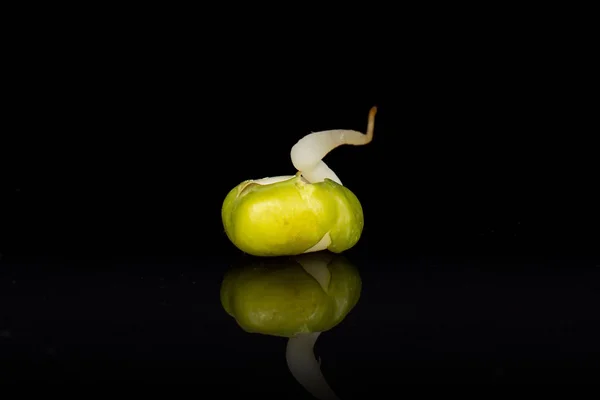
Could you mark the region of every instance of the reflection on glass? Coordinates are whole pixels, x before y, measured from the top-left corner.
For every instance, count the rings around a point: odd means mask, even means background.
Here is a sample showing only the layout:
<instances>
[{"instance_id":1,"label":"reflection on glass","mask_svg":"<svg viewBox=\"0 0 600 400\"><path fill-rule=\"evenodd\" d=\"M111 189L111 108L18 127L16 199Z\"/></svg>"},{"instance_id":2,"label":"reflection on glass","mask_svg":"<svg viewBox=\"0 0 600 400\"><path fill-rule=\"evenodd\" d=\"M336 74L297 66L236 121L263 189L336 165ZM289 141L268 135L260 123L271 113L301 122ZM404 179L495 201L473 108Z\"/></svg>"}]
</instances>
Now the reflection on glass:
<instances>
[{"instance_id":1,"label":"reflection on glass","mask_svg":"<svg viewBox=\"0 0 600 400\"><path fill-rule=\"evenodd\" d=\"M286 351L287 364L292 374L303 387L318 399L338 399L321 373L320 362L315 359L313 348L320 334L337 326L354 307L359 300L362 284L358 271L345 257L327 252L318 252L297 256L265 260L261 258L239 268L234 268L226 274L221 287L221 302L226 312L233 317L241 328L248 332L289 338Z\"/></svg>"}]
</instances>

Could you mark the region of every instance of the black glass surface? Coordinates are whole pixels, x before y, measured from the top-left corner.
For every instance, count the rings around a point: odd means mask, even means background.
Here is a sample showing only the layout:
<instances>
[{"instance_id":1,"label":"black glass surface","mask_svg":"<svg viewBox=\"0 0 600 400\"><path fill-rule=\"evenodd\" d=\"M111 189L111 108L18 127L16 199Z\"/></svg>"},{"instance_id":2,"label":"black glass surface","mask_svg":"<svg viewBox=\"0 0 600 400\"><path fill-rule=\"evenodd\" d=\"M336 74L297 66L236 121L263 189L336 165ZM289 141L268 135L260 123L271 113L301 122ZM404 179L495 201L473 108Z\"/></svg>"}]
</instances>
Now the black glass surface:
<instances>
[{"instance_id":1,"label":"black glass surface","mask_svg":"<svg viewBox=\"0 0 600 400\"><path fill-rule=\"evenodd\" d=\"M31 96L22 94L11 103L22 124L0 151L7 163L3 175L0 275L0 382L79 382L188 383L214 388L222 395L252 393L275 398L311 398L287 368L286 338L246 332L225 310L219 296L224 278L230 270L263 263L290 263L290 257L265 260L241 252L225 236L220 208L228 191L246 179L295 174L289 150L304 134L329 129L365 130L370 106L378 106L373 142L364 146L340 146L324 159L356 196L364 209L365 227L359 242L342 255L359 273L362 283L359 301L339 324L321 334L314 348L324 377L340 398L373 398L402 384L595 383L600 369L600 259L598 252L597 154L588 131L576 129L574 115L558 84L550 87L538 54L507 51L504 63L490 66L493 53L438 49L446 61L441 69L432 56L403 58L401 73L380 72L389 63L375 53L371 68L326 74L311 61L289 55L268 63L256 52L242 63L186 52L184 46L138 46L135 51L104 48L101 66L93 60L105 39L96 38L93 46L67 45L63 51L36 40L47 61L44 76L24 67ZM73 57L76 48L80 67L63 69ZM238 43L238 49L250 48L252 43ZM152 62L157 51L164 59ZM471 68L476 59L483 67Z\"/></svg>"}]
</instances>

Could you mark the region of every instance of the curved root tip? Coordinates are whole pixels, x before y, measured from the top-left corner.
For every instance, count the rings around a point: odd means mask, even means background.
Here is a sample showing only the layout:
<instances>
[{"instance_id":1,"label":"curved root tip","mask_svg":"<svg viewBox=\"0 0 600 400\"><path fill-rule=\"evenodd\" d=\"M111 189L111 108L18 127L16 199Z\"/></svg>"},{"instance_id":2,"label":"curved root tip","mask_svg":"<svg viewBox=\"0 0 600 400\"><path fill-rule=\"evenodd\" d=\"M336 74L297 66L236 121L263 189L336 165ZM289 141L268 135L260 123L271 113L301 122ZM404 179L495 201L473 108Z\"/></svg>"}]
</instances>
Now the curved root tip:
<instances>
[{"instance_id":1,"label":"curved root tip","mask_svg":"<svg viewBox=\"0 0 600 400\"><path fill-rule=\"evenodd\" d=\"M377 106L373 106L370 110L368 118L368 123L366 135L367 136L366 143L369 143L373 139L375 116L377 112Z\"/></svg>"},{"instance_id":2,"label":"curved root tip","mask_svg":"<svg viewBox=\"0 0 600 400\"><path fill-rule=\"evenodd\" d=\"M369 115L369 120L374 119L374 117L377 112L377 106L373 106L370 110Z\"/></svg>"}]
</instances>

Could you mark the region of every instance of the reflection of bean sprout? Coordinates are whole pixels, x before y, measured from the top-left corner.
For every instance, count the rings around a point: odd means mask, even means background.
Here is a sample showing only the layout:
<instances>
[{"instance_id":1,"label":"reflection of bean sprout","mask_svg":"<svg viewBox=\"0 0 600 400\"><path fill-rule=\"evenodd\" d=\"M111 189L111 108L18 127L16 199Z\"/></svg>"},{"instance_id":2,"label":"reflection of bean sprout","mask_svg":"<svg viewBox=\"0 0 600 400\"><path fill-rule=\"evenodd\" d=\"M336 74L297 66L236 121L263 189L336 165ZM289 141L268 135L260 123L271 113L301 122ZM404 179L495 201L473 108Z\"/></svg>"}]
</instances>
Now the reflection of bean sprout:
<instances>
[{"instance_id":1,"label":"reflection of bean sprout","mask_svg":"<svg viewBox=\"0 0 600 400\"><path fill-rule=\"evenodd\" d=\"M314 357L314 346L321 332L302 334L289 338L286 350L286 358L287 364L293 376L308 392L318 399L323 400L340 400L328 384L320 369L320 362Z\"/></svg>"},{"instance_id":2,"label":"reflection of bean sprout","mask_svg":"<svg viewBox=\"0 0 600 400\"><path fill-rule=\"evenodd\" d=\"M328 252L316 252L293 257L257 261L246 264L241 268L232 269L224 277L220 293L222 306L228 314L232 316L245 331L287 338L286 357L287 366L295 380L315 397L322 400L339 400L321 372L320 361L314 356L314 346L321 333L330 330L339 324L358 302L361 293L362 283L358 270L344 257Z\"/></svg>"}]
</instances>

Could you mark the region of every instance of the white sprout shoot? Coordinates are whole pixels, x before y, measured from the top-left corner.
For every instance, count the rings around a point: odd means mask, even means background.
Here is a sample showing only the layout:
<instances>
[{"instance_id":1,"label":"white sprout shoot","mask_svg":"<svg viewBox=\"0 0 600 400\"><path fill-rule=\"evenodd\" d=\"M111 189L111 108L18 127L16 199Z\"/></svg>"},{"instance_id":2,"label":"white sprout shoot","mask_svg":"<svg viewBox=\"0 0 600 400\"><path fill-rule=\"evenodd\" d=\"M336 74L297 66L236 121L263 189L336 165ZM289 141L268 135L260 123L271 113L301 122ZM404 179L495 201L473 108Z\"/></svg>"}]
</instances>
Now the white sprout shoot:
<instances>
[{"instance_id":1,"label":"white sprout shoot","mask_svg":"<svg viewBox=\"0 0 600 400\"><path fill-rule=\"evenodd\" d=\"M298 382L310 393L316 398L322 400L340 400L327 383L320 369L320 360L315 359L314 350L314 346L321 332L314 333L307 333L299 334L294 337L289 338L286 350L286 360L291 373Z\"/></svg>"},{"instance_id":2,"label":"white sprout shoot","mask_svg":"<svg viewBox=\"0 0 600 400\"><path fill-rule=\"evenodd\" d=\"M377 109L374 105L369 112L368 123L366 134L352 130L330 130L310 133L298 141L291 149L291 159L294 166L297 170L301 172L303 177L311 183L322 182L326 177L342 185L341 181L337 176L325 163L323 159L328 153L337 147L344 144L355 145L364 145L370 143L373 138L374 125Z\"/></svg>"},{"instance_id":3,"label":"white sprout shoot","mask_svg":"<svg viewBox=\"0 0 600 400\"><path fill-rule=\"evenodd\" d=\"M330 246L332 241L331 239L330 232L327 232L320 240L320 241L310 248L304 251L304 253L311 253L321 251L326 249Z\"/></svg>"}]
</instances>

